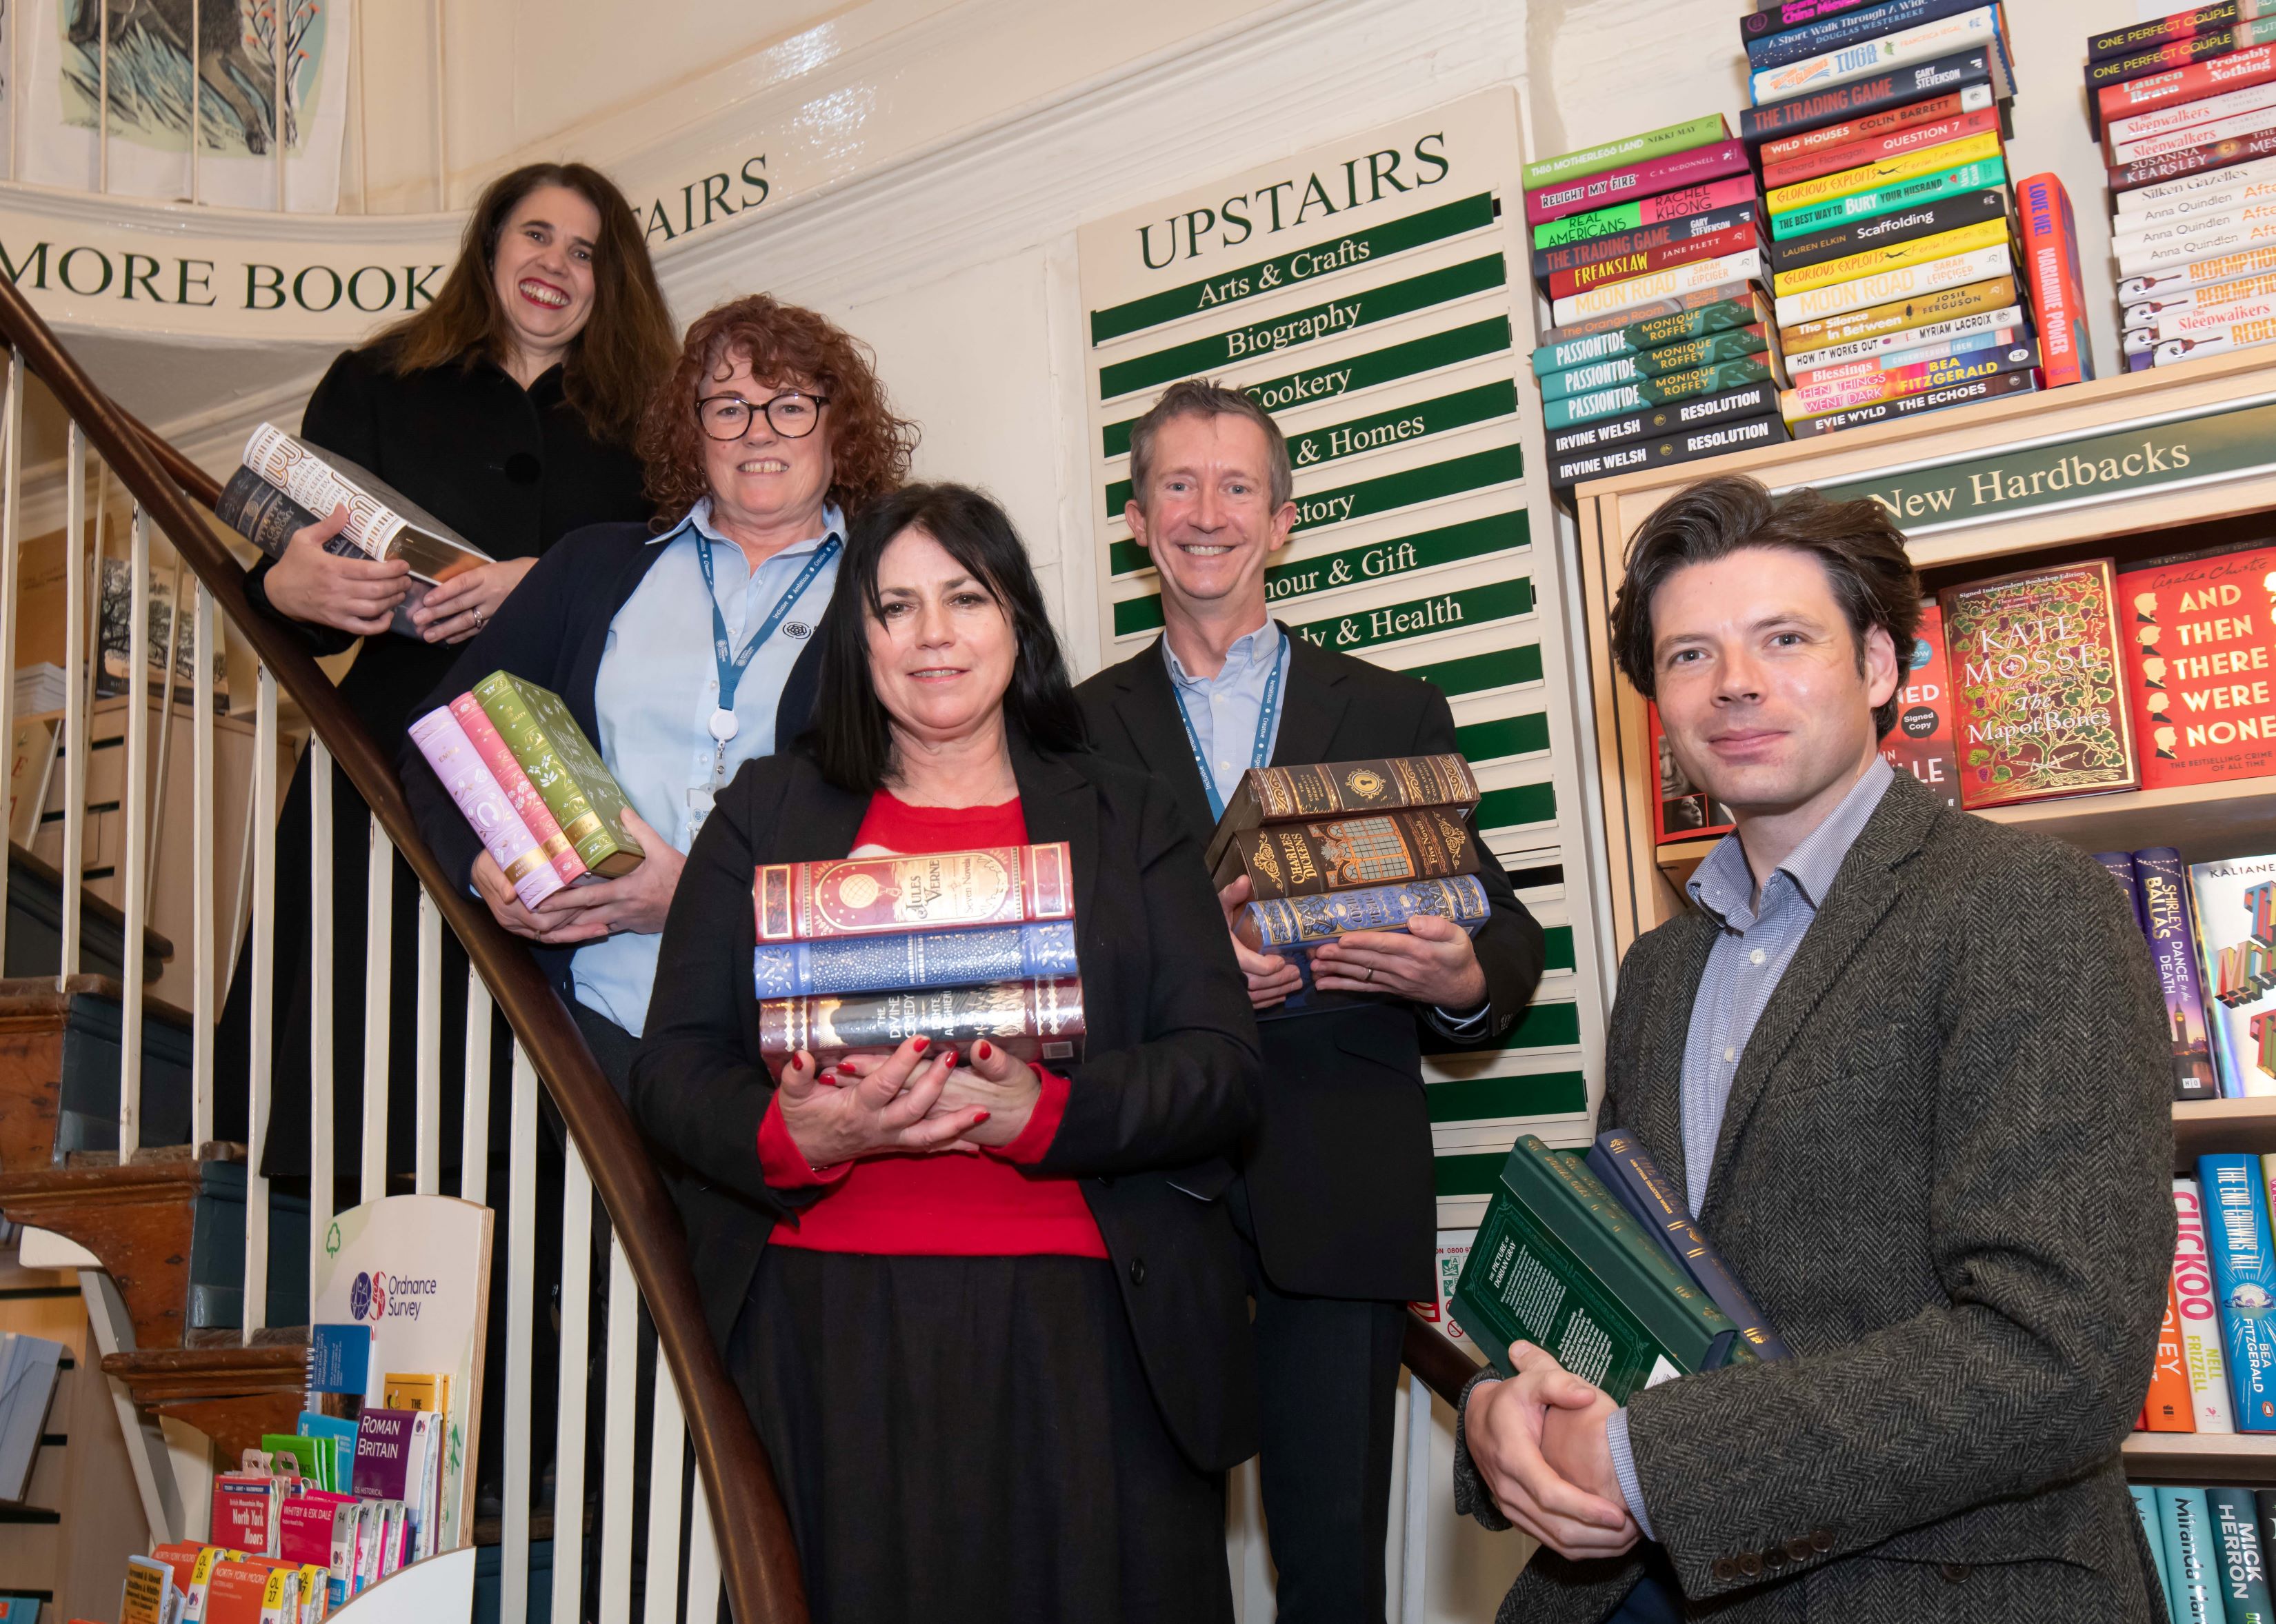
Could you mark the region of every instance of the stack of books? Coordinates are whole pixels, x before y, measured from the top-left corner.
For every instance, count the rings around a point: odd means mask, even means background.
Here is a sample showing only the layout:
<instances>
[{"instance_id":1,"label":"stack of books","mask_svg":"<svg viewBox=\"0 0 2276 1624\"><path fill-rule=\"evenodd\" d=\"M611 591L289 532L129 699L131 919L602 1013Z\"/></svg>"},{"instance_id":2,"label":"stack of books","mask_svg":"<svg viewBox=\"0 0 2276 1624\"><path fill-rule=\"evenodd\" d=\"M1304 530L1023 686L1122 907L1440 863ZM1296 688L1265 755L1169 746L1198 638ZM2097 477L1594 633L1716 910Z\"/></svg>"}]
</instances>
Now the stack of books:
<instances>
[{"instance_id":1,"label":"stack of books","mask_svg":"<svg viewBox=\"0 0 2276 1624\"><path fill-rule=\"evenodd\" d=\"M1680 462L1784 439L1775 399L1783 376L1763 281L1765 273L1761 205L1744 148L1718 114L1527 164L1523 177L1536 285L1552 315L1531 361L1542 391L1552 489L1651 464Z\"/></svg>"},{"instance_id":2,"label":"stack of books","mask_svg":"<svg viewBox=\"0 0 2276 1624\"><path fill-rule=\"evenodd\" d=\"M2090 113L2103 142L2113 204L2112 253L2117 263L2126 364L2130 371L2276 341L2276 0L2225 0L2090 38L2087 67Z\"/></svg>"},{"instance_id":3,"label":"stack of books","mask_svg":"<svg viewBox=\"0 0 2276 1624\"><path fill-rule=\"evenodd\" d=\"M1490 915L1490 903L1477 875L1490 860L1471 823L1481 794L1468 763L1458 754L1249 769L1228 801L1204 854L1220 891L1246 875L1253 896L1233 924L1234 935L1252 950L1296 958L1350 931L1401 931L1417 914L1438 914L1474 933Z\"/></svg>"},{"instance_id":4,"label":"stack of books","mask_svg":"<svg viewBox=\"0 0 2276 1624\"><path fill-rule=\"evenodd\" d=\"M1063 1064L1081 1059L1086 1028L1074 908L1072 858L1066 842L918 854L891 854L759 866L754 877L755 974L763 1053L778 1065L803 1049L823 1064L855 1052L888 1052L915 1035L961 1047L982 1039L1029 1063Z\"/></svg>"},{"instance_id":5,"label":"stack of books","mask_svg":"<svg viewBox=\"0 0 2276 1624\"><path fill-rule=\"evenodd\" d=\"M2262 1156L2226 1154L2198 1157L2195 1176L2176 1176L2172 1184L2177 1219L2176 1249L2156 1362L2137 1431L2276 1434L2276 1324L2265 1314L2276 1287L2276 1224L2272 1224Z\"/></svg>"},{"instance_id":6,"label":"stack of books","mask_svg":"<svg viewBox=\"0 0 2276 1624\"><path fill-rule=\"evenodd\" d=\"M2014 245L2017 210L2004 147L2005 107L2014 93L1999 5L1953 0L1893 0L1850 6L1823 0L1775 0L1741 19L1753 105L1741 115L1741 136L1758 163L1770 231L1771 281L1789 380L1779 410L1798 438L2038 388L2042 355Z\"/></svg>"},{"instance_id":7,"label":"stack of books","mask_svg":"<svg viewBox=\"0 0 2276 1624\"><path fill-rule=\"evenodd\" d=\"M1789 1351L1680 1202L1664 1174L1628 1133L1614 1127L1601 1134L1586 1155L1552 1150L1533 1135L1521 1137L1504 1165L1454 1289L1451 1316L1504 1375L1511 1373L1510 1347L1521 1339L1551 1352L1567 1368L1623 1404L1635 1391L1675 1376L1789 1356Z\"/></svg>"},{"instance_id":8,"label":"stack of books","mask_svg":"<svg viewBox=\"0 0 2276 1624\"><path fill-rule=\"evenodd\" d=\"M2263 1624L2273 1616L2265 1556L2270 1538L2276 1536L2276 1491L2225 1485L2207 1488L2132 1486L2130 1490L2165 1594L2168 1615L2174 1620L2200 1620L2209 1624Z\"/></svg>"},{"instance_id":9,"label":"stack of books","mask_svg":"<svg viewBox=\"0 0 2276 1624\"><path fill-rule=\"evenodd\" d=\"M416 720L408 733L527 907L533 908L565 885L627 874L643 860L642 848L623 822L626 797L562 701L550 691L500 670L478 681L472 690Z\"/></svg>"}]
</instances>

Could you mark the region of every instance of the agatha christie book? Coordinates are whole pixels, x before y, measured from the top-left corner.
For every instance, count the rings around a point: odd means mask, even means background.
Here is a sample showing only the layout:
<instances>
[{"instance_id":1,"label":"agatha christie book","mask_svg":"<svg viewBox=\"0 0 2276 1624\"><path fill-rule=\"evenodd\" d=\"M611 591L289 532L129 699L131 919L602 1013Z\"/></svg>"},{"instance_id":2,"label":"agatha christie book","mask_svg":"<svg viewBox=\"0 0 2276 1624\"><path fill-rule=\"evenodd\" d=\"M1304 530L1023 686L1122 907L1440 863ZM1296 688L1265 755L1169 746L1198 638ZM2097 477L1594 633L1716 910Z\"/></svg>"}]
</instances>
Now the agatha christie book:
<instances>
[{"instance_id":1,"label":"agatha christie book","mask_svg":"<svg viewBox=\"0 0 2276 1624\"><path fill-rule=\"evenodd\" d=\"M2142 787L2151 790L2276 773L2276 547L2247 546L2158 560L2121 572L2117 578L2118 606L2128 656L2128 700L2142 750Z\"/></svg>"}]
</instances>

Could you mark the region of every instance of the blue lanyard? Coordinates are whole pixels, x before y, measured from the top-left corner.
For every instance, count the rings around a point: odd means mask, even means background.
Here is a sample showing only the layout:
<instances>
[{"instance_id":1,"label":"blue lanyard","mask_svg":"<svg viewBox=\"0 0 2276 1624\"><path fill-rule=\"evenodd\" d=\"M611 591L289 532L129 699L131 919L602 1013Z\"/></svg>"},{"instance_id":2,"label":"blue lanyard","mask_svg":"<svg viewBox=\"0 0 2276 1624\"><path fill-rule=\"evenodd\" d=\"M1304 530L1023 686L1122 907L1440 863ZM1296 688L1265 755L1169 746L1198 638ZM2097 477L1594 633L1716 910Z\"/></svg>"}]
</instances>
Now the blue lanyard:
<instances>
[{"instance_id":1,"label":"blue lanyard","mask_svg":"<svg viewBox=\"0 0 2276 1624\"><path fill-rule=\"evenodd\" d=\"M1287 634L1284 628L1274 655L1272 666L1260 706L1256 732L1252 748L1250 766L1257 769L1268 764L1275 737L1281 680L1287 651ZM1213 820L1222 817L1225 805L1217 787L1211 767L1202 750L1182 691L1173 694L1209 802Z\"/></svg>"},{"instance_id":2,"label":"blue lanyard","mask_svg":"<svg viewBox=\"0 0 2276 1624\"><path fill-rule=\"evenodd\" d=\"M759 649L782 623L791 608L822 571L835 558L842 543L835 534L826 540L766 616L756 631L739 653L731 654L729 639L717 595L711 539L698 529L699 555L713 621L714 649L719 691L717 702L717 711L732 715L740 679Z\"/></svg>"}]
</instances>

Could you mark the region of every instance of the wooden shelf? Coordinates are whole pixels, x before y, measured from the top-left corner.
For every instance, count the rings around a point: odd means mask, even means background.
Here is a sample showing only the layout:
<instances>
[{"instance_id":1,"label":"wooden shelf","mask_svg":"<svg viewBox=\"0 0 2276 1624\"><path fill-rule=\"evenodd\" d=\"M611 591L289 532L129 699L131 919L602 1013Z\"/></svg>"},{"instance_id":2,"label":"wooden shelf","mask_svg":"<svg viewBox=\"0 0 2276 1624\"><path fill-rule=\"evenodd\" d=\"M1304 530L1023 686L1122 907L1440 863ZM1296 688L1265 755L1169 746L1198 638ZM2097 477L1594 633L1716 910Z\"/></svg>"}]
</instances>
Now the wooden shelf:
<instances>
[{"instance_id":1,"label":"wooden shelf","mask_svg":"<svg viewBox=\"0 0 2276 1624\"><path fill-rule=\"evenodd\" d=\"M2179 1486L2220 1484L2276 1486L2276 1434L2208 1434L2136 1432L2129 1435L2121 1446L2121 1457L2128 1479L2137 1482L2162 1482Z\"/></svg>"},{"instance_id":2,"label":"wooden shelf","mask_svg":"<svg viewBox=\"0 0 2276 1624\"><path fill-rule=\"evenodd\" d=\"M2191 1161L2198 1155L2215 1153L2248 1154L2276 1154L2276 1094L2244 1097L2175 1103L2173 1111L2176 1157L2178 1161Z\"/></svg>"}]
</instances>

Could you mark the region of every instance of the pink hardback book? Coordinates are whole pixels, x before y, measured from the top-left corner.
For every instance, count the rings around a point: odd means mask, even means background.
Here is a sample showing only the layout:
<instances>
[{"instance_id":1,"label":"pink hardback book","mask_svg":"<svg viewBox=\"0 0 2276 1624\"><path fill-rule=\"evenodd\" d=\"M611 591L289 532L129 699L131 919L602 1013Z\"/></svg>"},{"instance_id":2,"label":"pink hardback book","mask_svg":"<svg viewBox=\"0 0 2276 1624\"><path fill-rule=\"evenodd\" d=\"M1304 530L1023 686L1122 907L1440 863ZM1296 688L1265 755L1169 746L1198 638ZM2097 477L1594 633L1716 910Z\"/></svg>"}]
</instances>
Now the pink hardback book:
<instances>
[{"instance_id":1,"label":"pink hardback book","mask_svg":"<svg viewBox=\"0 0 2276 1624\"><path fill-rule=\"evenodd\" d=\"M525 906L534 908L564 884L449 708L440 707L418 719L409 729L410 735Z\"/></svg>"},{"instance_id":2,"label":"pink hardback book","mask_svg":"<svg viewBox=\"0 0 2276 1624\"><path fill-rule=\"evenodd\" d=\"M468 692L451 702L451 712L503 790L508 802L522 821L565 885L586 877L589 871L475 696Z\"/></svg>"}]
</instances>

